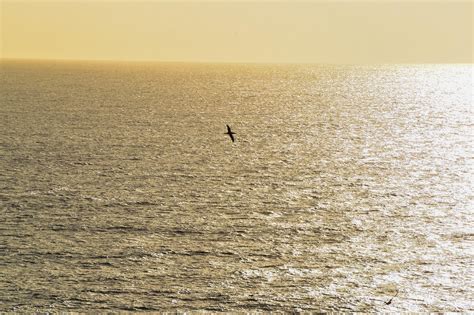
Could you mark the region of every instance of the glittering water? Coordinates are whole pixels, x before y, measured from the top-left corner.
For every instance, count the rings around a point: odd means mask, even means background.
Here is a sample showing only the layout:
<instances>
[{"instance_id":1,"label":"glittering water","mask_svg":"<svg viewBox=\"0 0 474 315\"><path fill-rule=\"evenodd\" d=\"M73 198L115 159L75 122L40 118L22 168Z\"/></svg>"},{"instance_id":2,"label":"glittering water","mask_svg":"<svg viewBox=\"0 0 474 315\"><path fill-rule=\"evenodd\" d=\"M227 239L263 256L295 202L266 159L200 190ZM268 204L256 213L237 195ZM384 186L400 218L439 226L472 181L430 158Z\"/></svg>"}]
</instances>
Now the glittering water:
<instances>
[{"instance_id":1,"label":"glittering water","mask_svg":"<svg viewBox=\"0 0 474 315\"><path fill-rule=\"evenodd\" d=\"M176 310L249 311L349 310L360 311L474 311L473 134L472 65L355 66L309 66L31 62L2 62L1 67L0 98L0 311L91 311L95 310L168 311ZM234 145L226 134L225 124L230 124L238 139Z\"/></svg>"}]
</instances>

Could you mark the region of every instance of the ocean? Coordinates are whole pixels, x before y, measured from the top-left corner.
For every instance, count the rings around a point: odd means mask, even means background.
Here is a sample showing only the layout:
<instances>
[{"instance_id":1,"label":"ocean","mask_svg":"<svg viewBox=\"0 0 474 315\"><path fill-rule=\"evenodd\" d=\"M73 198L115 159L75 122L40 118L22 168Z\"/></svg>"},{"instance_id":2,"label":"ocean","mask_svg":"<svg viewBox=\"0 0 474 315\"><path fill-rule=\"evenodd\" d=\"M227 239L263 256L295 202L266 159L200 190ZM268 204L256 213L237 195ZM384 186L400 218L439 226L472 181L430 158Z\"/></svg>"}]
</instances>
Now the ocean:
<instances>
[{"instance_id":1,"label":"ocean","mask_svg":"<svg viewBox=\"0 0 474 315\"><path fill-rule=\"evenodd\" d=\"M473 65L304 65L39 61L3 60L0 65L0 312L192 311L233 312L278 311L293 312L316 311L403 312L474 311L474 234ZM226 133L227 123L236 134L234 144Z\"/></svg>"}]
</instances>

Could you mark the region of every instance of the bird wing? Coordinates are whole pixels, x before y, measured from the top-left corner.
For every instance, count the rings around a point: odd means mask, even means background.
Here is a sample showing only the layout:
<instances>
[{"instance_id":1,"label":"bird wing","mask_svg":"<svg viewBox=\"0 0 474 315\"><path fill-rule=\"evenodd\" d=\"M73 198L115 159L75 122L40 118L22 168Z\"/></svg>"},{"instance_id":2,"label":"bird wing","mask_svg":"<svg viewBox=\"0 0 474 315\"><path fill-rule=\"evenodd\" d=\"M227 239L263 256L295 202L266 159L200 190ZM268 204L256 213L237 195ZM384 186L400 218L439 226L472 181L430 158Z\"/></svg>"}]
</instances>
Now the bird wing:
<instances>
[{"instance_id":1,"label":"bird wing","mask_svg":"<svg viewBox=\"0 0 474 315\"><path fill-rule=\"evenodd\" d=\"M233 134L234 133L229 133L230 139L231 137L232 142L236 142L235 141Z\"/></svg>"},{"instance_id":2,"label":"bird wing","mask_svg":"<svg viewBox=\"0 0 474 315\"><path fill-rule=\"evenodd\" d=\"M227 129L228 133L231 133L231 129L229 125L225 125L227 126Z\"/></svg>"}]
</instances>

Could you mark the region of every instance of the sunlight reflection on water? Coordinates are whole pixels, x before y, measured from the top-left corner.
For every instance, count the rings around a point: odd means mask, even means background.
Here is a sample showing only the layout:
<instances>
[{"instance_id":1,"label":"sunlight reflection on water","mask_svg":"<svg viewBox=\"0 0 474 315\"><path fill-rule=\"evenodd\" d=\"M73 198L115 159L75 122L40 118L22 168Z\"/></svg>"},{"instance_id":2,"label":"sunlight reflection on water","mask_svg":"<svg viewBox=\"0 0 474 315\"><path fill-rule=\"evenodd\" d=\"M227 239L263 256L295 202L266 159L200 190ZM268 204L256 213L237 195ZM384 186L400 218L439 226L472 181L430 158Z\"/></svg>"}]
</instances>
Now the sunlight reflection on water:
<instances>
[{"instance_id":1,"label":"sunlight reflection on water","mask_svg":"<svg viewBox=\"0 0 474 315\"><path fill-rule=\"evenodd\" d=\"M1 78L0 183L2 249L0 280L1 311L90 311L94 310L157 311L196 310L222 311L333 310L366 311L473 311L474 305L468 294L473 291L473 230L472 65L353 66L302 66L171 64L29 63L3 62ZM224 133L227 122L237 134L237 142L233 145ZM398 291L391 304L384 304Z\"/></svg>"}]
</instances>

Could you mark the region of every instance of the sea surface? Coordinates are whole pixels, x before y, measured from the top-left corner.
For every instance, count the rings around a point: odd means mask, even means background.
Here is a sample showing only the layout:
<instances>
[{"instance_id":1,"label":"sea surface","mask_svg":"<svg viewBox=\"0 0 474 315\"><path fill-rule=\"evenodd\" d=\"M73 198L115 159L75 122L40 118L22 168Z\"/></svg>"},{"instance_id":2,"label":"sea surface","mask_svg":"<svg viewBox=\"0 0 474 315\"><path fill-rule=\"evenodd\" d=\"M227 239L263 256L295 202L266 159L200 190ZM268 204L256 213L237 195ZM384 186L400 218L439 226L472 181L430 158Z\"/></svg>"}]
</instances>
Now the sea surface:
<instances>
[{"instance_id":1,"label":"sea surface","mask_svg":"<svg viewBox=\"0 0 474 315\"><path fill-rule=\"evenodd\" d=\"M149 63L9 61L0 63L0 311L33 312L70 311L326 311L399 312L474 311L474 164L473 65L381 65L367 66ZM236 134L235 144L225 133L228 123Z\"/></svg>"}]
</instances>

